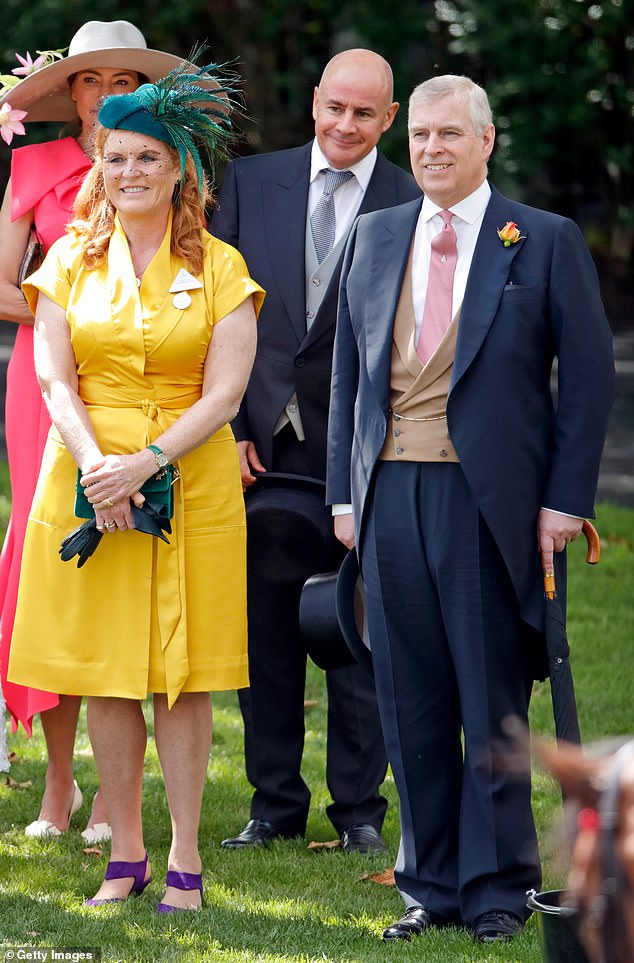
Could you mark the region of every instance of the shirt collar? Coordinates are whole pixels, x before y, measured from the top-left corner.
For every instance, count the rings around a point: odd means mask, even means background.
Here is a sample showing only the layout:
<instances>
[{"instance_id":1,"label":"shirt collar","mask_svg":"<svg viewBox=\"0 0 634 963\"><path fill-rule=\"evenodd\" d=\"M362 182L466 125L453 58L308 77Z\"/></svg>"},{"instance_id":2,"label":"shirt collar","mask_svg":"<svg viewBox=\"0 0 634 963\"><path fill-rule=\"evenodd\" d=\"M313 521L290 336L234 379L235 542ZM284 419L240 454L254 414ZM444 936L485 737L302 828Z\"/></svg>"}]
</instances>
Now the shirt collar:
<instances>
[{"instance_id":1,"label":"shirt collar","mask_svg":"<svg viewBox=\"0 0 634 963\"><path fill-rule=\"evenodd\" d=\"M465 198L450 207L451 212L465 222L473 224L481 217L488 204L491 194L491 188L486 178L477 189ZM422 221L427 222L443 209L437 205L426 195L423 200L421 215Z\"/></svg>"},{"instance_id":2,"label":"shirt collar","mask_svg":"<svg viewBox=\"0 0 634 963\"><path fill-rule=\"evenodd\" d=\"M378 148L374 147L367 156L355 164L345 168L354 174L357 181L362 190L366 190L372 175L376 161ZM311 162L310 183L312 184L319 173L325 168L331 166L328 160L320 148L316 138L313 141L311 153Z\"/></svg>"}]
</instances>

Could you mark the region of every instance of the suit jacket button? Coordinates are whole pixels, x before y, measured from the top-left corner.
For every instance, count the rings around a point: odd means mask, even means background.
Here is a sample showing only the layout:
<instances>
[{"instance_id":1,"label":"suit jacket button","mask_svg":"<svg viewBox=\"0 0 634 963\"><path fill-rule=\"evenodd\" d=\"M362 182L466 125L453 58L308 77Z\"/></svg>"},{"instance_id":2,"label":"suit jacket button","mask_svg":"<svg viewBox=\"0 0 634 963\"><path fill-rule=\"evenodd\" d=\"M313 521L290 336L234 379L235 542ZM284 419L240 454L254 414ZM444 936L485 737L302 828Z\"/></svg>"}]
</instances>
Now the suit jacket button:
<instances>
[{"instance_id":1,"label":"suit jacket button","mask_svg":"<svg viewBox=\"0 0 634 963\"><path fill-rule=\"evenodd\" d=\"M303 357L299 357L295 359L295 366L299 368L303 367L305 365L305 361Z\"/></svg>"}]
</instances>

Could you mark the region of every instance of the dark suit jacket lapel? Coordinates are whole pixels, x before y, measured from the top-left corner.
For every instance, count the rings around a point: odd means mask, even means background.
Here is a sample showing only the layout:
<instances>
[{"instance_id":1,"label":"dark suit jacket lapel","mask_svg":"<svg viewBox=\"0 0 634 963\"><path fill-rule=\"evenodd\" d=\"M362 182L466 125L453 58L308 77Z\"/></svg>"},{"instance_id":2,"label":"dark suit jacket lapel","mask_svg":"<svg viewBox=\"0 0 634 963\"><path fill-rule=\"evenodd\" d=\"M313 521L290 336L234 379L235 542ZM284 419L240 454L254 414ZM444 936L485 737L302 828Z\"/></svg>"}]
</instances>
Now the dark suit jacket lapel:
<instances>
[{"instance_id":1,"label":"dark suit jacket lapel","mask_svg":"<svg viewBox=\"0 0 634 963\"><path fill-rule=\"evenodd\" d=\"M295 163L288 163L282 172L262 184L264 220L268 249L281 296L299 341L303 339L305 332L305 237L310 169L311 143L298 152Z\"/></svg>"},{"instance_id":2,"label":"dark suit jacket lapel","mask_svg":"<svg viewBox=\"0 0 634 963\"><path fill-rule=\"evenodd\" d=\"M392 178L387 176L388 168L385 157L379 151L372 175L358 211L358 215L377 210L395 206L395 201Z\"/></svg>"},{"instance_id":3,"label":"dark suit jacket lapel","mask_svg":"<svg viewBox=\"0 0 634 963\"><path fill-rule=\"evenodd\" d=\"M423 198L388 210L378 227L374 227L373 242L371 249L371 261L367 265L368 307L364 313L365 335L367 356L366 360L369 376L378 396L384 399L389 390L394 320L410 250Z\"/></svg>"},{"instance_id":4,"label":"dark suit jacket lapel","mask_svg":"<svg viewBox=\"0 0 634 963\"><path fill-rule=\"evenodd\" d=\"M461 310L452 383L452 388L464 374L478 352L495 317L502 294L509 277L513 260L521 248L522 240L506 248L497 235L497 230L503 227L506 222L513 219L511 202L492 187L492 194L484 216L470 269Z\"/></svg>"}]
</instances>

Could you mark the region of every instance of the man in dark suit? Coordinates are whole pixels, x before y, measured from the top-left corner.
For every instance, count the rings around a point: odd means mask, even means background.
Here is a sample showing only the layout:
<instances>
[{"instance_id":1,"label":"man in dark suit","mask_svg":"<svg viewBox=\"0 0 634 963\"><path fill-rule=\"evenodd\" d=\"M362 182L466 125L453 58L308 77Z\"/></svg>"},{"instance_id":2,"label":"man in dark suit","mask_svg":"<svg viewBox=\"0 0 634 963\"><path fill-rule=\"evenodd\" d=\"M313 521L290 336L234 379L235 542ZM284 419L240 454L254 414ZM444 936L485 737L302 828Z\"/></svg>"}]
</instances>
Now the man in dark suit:
<instances>
[{"instance_id":1,"label":"man in dark suit","mask_svg":"<svg viewBox=\"0 0 634 963\"><path fill-rule=\"evenodd\" d=\"M369 50L345 50L330 61L314 94L315 139L304 147L236 160L228 166L211 225L212 233L240 249L252 274L268 292L259 321L257 355L241 410L233 425L241 457L243 484L247 489L264 470L325 480L327 421L338 284L345 242L356 213L403 203L421 194L411 176L388 161L376 148L380 137L392 124L399 105L393 101L392 71L384 59ZM251 542L248 551L248 594L250 689L239 692L245 727L246 774L254 788L250 820L243 832L222 842L223 847L236 848L304 834L311 795L300 773L304 739L304 699L306 652L299 637L299 607L302 581L295 579L282 585L269 579ZM359 666L334 669L326 673L329 705L327 779L333 802L327 810L346 850L370 852L384 848L380 834L387 802L379 793L387 765L372 680ZM330 204L331 218L327 227L316 219L324 204ZM342 551L333 537L333 552Z\"/></svg>"},{"instance_id":2,"label":"man in dark suit","mask_svg":"<svg viewBox=\"0 0 634 963\"><path fill-rule=\"evenodd\" d=\"M591 515L613 387L611 336L601 302L596 272L580 232L571 220L510 201L487 183L487 165L495 134L486 93L466 77L437 77L416 88L409 103L410 162L425 199L359 218L350 236L343 269L332 378L327 499L342 511L349 502L353 513L334 518L338 538L359 550L378 698L388 753L400 799L402 835L395 877L407 908L403 917L384 931L384 940L408 939L431 926L464 922L482 943L510 939L523 925L527 888L539 888L540 868L530 801L530 785L494 768L493 745L503 734L502 719L513 714L526 722L532 678L545 675L542 569L556 569L558 587L564 587L566 544L579 536L583 518ZM558 400L554 405L549 381L554 359L558 359ZM443 327L429 344L441 301L447 310Z\"/></svg>"}]
</instances>

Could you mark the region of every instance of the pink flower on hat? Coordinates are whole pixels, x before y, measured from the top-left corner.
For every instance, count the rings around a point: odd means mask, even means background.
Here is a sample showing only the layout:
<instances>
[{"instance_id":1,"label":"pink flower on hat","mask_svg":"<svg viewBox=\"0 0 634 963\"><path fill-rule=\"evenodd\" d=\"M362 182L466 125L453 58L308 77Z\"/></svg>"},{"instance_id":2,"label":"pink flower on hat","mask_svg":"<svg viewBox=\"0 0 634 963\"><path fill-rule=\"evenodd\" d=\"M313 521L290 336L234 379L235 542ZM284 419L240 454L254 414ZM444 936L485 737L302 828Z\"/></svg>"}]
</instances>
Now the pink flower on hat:
<instances>
[{"instance_id":1,"label":"pink flower on hat","mask_svg":"<svg viewBox=\"0 0 634 963\"><path fill-rule=\"evenodd\" d=\"M0 109L0 135L7 145L11 144L14 134L21 135L25 135L25 128L21 122L27 115L27 111L16 109L12 109L9 103L5 102Z\"/></svg>"},{"instance_id":2,"label":"pink flower on hat","mask_svg":"<svg viewBox=\"0 0 634 963\"><path fill-rule=\"evenodd\" d=\"M25 58L16 52L16 56L22 66L14 68L12 71L13 74L19 76L26 76L40 69L45 63L45 57L41 54L33 61L30 52L26 52Z\"/></svg>"}]
</instances>

